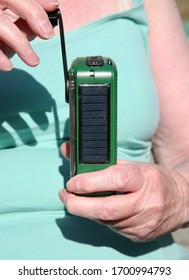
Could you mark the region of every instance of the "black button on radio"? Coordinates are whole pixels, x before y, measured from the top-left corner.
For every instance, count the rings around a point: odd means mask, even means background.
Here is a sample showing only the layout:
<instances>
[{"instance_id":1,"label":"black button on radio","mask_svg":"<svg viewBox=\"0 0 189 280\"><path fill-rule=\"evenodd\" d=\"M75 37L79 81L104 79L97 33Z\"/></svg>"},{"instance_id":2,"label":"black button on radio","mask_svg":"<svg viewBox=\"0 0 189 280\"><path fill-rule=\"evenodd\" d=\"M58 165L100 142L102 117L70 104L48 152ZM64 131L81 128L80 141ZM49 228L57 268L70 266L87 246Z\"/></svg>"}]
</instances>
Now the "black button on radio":
<instances>
[{"instance_id":1,"label":"black button on radio","mask_svg":"<svg viewBox=\"0 0 189 280\"><path fill-rule=\"evenodd\" d=\"M86 64L89 66L103 66L104 64L104 62L102 56L89 56L91 57L87 57L86 60Z\"/></svg>"}]
</instances>

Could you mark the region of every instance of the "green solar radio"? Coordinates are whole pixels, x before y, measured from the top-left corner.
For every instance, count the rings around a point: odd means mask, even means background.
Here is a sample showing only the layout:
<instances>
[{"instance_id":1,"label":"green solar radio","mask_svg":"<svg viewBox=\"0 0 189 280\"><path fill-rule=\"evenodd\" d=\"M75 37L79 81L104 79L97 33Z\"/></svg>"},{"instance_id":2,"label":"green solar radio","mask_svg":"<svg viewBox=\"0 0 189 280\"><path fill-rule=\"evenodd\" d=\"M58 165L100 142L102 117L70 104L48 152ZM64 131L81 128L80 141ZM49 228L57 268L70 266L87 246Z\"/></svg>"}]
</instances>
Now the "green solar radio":
<instances>
[{"instance_id":1,"label":"green solar radio","mask_svg":"<svg viewBox=\"0 0 189 280\"><path fill-rule=\"evenodd\" d=\"M60 11L59 9L54 12L47 13L53 26L58 25L58 19L59 21L60 35L63 60L65 83L65 97L70 106L70 146L71 176L81 173L100 170L117 163L117 69L115 63L111 58L98 55L96 56L78 57L73 61L68 72L67 63L65 43L63 23ZM93 195L107 195L112 193L107 191L107 193L95 194Z\"/></svg>"}]
</instances>

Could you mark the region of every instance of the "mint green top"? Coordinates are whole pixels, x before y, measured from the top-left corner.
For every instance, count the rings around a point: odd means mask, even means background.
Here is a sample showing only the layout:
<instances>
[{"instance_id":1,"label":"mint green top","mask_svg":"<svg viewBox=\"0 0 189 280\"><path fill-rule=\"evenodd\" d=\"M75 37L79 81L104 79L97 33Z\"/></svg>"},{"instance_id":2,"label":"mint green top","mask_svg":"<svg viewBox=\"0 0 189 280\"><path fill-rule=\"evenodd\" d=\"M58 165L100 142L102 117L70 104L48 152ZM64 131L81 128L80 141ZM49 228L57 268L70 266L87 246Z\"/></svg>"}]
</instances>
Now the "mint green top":
<instances>
[{"instance_id":1,"label":"mint green top","mask_svg":"<svg viewBox=\"0 0 189 280\"><path fill-rule=\"evenodd\" d=\"M186 251L172 241L170 234L148 243L135 243L113 232L108 228L93 221L73 216L67 213L58 197L58 190L64 187L69 177L69 162L62 158L59 151L59 147L62 142L69 140L69 105L65 103L63 74L59 36L49 41L35 40L32 45L41 59L40 65L35 68L27 67L16 55L13 59L15 69L9 73L0 73L0 174L0 259L162 259L188 259L189 257ZM109 56L115 61L118 69L118 157L123 159L150 162L151 146L151 138L157 127L159 119L159 111L157 95L149 64L147 45L147 25L142 3L138 3L135 8L129 11L109 16L65 35L68 57L68 66L78 56L96 55Z\"/></svg>"}]
</instances>

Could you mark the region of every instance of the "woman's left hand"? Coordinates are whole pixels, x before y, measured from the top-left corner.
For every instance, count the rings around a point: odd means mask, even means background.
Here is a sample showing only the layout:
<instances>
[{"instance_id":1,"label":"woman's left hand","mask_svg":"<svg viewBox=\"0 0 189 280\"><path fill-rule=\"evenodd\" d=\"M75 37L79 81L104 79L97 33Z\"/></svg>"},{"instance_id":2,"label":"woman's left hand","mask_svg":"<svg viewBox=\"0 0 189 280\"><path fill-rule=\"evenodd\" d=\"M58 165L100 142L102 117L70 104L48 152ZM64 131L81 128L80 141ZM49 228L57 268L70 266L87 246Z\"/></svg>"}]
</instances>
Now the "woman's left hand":
<instances>
[{"instance_id":1,"label":"woman's left hand","mask_svg":"<svg viewBox=\"0 0 189 280\"><path fill-rule=\"evenodd\" d=\"M165 233L175 230L185 223L188 215L189 192L188 183L182 175L176 171L170 171L164 168L154 164L150 164L125 161L121 161L117 164L106 169L99 171L77 175L70 179L67 184L67 189L61 190L59 194L60 198L63 202L70 213L76 215L99 221L99 222L108 226L113 230L122 235L136 241L144 241L151 240ZM96 192L101 191L115 191L119 194L103 197L93 197L77 196L76 194Z\"/></svg>"}]
</instances>

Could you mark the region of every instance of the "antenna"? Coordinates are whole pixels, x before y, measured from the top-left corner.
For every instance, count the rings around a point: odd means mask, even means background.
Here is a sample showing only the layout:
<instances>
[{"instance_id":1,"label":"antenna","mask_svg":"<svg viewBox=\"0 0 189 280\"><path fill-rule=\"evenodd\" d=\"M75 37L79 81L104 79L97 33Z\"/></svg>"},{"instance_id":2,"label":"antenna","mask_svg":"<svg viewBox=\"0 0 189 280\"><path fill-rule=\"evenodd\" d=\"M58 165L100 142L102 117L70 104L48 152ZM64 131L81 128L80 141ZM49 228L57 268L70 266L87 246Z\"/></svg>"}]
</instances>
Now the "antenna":
<instances>
[{"instance_id":1,"label":"antenna","mask_svg":"<svg viewBox=\"0 0 189 280\"><path fill-rule=\"evenodd\" d=\"M59 21L60 37L61 45L62 57L64 74L65 84L65 99L68 104L69 102L69 81L68 72L67 59L65 42L64 29L63 21L62 16L60 10L61 9L58 9L52 12L49 12L47 13L50 21L53 27L57 26Z\"/></svg>"}]
</instances>

